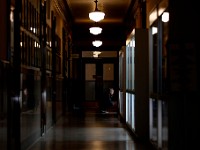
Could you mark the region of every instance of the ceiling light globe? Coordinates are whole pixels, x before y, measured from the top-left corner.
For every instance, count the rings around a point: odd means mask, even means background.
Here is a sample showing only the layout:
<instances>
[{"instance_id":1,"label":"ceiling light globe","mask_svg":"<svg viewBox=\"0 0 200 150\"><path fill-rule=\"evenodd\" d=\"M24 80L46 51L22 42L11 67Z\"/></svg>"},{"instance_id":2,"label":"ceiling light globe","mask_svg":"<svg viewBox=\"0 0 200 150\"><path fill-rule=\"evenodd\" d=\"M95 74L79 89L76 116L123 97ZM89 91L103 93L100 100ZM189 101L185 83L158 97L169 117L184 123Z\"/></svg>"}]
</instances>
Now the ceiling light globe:
<instances>
[{"instance_id":1,"label":"ceiling light globe","mask_svg":"<svg viewBox=\"0 0 200 150\"><path fill-rule=\"evenodd\" d=\"M98 27L92 27L89 29L91 34L97 35L101 33L102 32L102 28Z\"/></svg>"},{"instance_id":2,"label":"ceiling light globe","mask_svg":"<svg viewBox=\"0 0 200 150\"><path fill-rule=\"evenodd\" d=\"M102 41L98 40L96 40L92 42L93 46L98 47L102 45Z\"/></svg>"},{"instance_id":3,"label":"ceiling light globe","mask_svg":"<svg viewBox=\"0 0 200 150\"><path fill-rule=\"evenodd\" d=\"M89 13L89 18L94 21L97 22L98 22L104 19L105 13L104 13L100 11L96 11Z\"/></svg>"}]
</instances>

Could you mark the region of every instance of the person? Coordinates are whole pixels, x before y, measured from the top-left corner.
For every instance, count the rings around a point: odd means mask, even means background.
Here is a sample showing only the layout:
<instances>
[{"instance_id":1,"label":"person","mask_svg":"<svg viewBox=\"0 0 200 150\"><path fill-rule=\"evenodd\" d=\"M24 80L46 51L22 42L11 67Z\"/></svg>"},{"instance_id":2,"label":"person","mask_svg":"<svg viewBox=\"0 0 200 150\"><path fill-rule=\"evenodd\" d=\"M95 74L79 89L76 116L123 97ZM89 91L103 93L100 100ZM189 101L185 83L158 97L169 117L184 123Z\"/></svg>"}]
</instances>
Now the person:
<instances>
[{"instance_id":1,"label":"person","mask_svg":"<svg viewBox=\"0 0 200 150\"><path fill-rule=\"evenodd\" d=\"M101 106L101 111L100 109L101 113L108 113L108 109L112 107L113 106L114 92L114 88L109 88L105 90L104 93Z\"/></svg>"}]
</instances>

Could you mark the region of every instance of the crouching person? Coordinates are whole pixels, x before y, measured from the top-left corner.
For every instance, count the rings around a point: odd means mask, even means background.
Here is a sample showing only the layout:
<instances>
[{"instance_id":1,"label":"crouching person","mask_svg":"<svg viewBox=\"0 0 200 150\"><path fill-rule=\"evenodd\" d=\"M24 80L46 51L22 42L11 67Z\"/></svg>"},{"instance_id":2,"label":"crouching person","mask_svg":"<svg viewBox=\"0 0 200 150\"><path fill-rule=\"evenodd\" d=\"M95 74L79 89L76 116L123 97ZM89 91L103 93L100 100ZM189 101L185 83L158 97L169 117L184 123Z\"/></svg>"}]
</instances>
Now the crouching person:
<instances>
[{"instance_id":1,"label":"crouching person","mask_svg":"<svg viewBox=\"0 0 200 150\"><path fill-rule=\"evenodd\" d=\"M114 89L113 88L109 88L105 90L104 93L101 106L101 113L110 113L108 112L109 108L111 108L114 104L114 99L113 101L114 97Z\"/></svg>"}]
</instances>

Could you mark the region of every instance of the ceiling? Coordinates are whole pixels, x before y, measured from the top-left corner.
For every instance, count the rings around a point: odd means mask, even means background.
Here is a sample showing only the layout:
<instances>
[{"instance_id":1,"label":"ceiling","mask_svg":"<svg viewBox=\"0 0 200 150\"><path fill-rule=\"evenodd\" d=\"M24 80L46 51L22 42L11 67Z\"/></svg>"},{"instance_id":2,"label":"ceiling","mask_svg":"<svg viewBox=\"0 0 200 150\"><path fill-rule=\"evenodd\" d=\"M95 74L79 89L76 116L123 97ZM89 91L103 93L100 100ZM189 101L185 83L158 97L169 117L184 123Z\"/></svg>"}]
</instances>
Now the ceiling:
<instances>
[{"instance_id":1,"label":"ceiling","mask_svg":"<svg viewBox=\"0 0 200 150\"><path fill-rule=\"evenodd\" d=\"M95 22L91 21L89 18L89 13L95 10L95 8L96 4L95 4L94 0L66 0L72 19L72 36L73 44L76 50L81 51L92 51L97 49L103 51L119 51L124 44L125 46L126 37L127 35L130 31L132 27L131 23L127 21L131 19L127 19L132 11L133 5L135 0L98 0L97 5L97 6L99 10L104 12L105 13L105 17L103 21L98 22L98 27L99 26L103 29L101 34L99 35L93 35L89 32L89 28L93 26L94 26ZM102 40L103 44L98 48L92 46L92 41L96 39L98 39Z\"/></svg>"}]
</instances>

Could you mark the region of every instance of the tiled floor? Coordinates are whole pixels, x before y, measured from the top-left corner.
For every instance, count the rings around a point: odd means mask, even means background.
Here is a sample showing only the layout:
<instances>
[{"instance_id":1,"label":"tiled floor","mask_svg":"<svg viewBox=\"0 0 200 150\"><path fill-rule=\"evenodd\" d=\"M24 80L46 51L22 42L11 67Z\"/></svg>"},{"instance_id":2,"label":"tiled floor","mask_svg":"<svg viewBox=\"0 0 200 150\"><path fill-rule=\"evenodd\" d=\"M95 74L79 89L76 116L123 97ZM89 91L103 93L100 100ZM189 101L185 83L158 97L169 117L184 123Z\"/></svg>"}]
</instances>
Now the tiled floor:
<instances>
[{"instance_id":1,"label":"tiled floor","mask_svg":"<svg viewBox=\"0 0 200 150\"><path fill-rule=\"evenodd\" d=\"M151 150L151 147L134 140L130 135L123 124L119 121L116 113L102 114L94 112L83 112L79 113L70 113L61 119L57 122L56 126L48 130L47 134L30 147L28 150Z\"/></svg>"}]
</instances>

